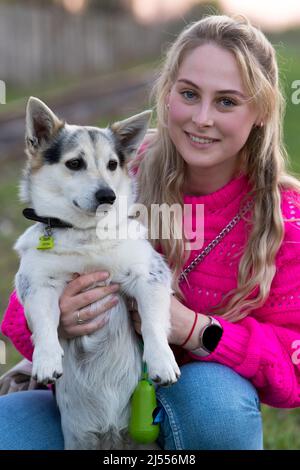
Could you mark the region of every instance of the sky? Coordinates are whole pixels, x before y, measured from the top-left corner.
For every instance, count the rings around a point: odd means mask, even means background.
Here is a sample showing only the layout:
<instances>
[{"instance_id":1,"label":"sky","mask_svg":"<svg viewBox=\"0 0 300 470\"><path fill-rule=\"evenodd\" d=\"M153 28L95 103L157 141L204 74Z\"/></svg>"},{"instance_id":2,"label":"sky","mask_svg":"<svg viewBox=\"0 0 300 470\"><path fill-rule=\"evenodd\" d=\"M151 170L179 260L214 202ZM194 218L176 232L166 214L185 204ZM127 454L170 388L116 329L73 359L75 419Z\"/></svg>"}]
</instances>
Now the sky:
<instances>
[{"instance_id":1,"label":"sky","mask_svg":"<svg viewBox=\"0 0 300 470\"><path fill-rule=\"evenodd\" d=\"M282 1L278 0L219 0L226 13L240 13L244 14L257 25L267 29L284 29L290 26L300 25L300 0L286 0ZM131 0L134 11L136 15L141 21L150 22L160 19L167 19L173 16L182 15L194 4L197 3L197 0Z\"/></svg>"},{"instance_id":2,"label":"sky","mask_svg":"<svg viewBox=\"0 0 300 470\"><path fill-rule=\"evenodd\" d=\"M268 29L282 29L291 26L300 25L300 0L283 0L285 1L275 0L223 0L221 1L228 13L237 12L243 13L253 21L257 22L261 26Z\"/></svg>"}]
</instances>

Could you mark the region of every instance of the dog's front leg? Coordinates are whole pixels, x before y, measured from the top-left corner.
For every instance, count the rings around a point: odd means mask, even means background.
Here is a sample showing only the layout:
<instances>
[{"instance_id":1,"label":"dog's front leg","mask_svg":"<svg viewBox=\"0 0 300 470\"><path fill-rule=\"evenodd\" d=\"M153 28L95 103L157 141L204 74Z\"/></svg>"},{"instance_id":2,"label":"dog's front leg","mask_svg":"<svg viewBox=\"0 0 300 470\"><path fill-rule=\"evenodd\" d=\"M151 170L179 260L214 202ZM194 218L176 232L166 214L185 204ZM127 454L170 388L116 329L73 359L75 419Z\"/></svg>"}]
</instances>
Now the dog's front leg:
<instances>
[{"instance_id":1,"label":"dog's front leg","mask_svg":"<svg viewBox=\"0 0 300 470\"><path fill-rule=\"evenodd\" d=\"M180 371L168 342L168 334L170 330L170 303L171 289L167 286L158 280L151 281L140 278L136 284L135 296L138 304L138 308L141 318L141 330L144 343L144 349L143 360L147 363L149 375L154 381L163 385L168 385L176 382L180 375Z\"/></svg>"},{"instance_id":2,"label":"dog's front leg","mask_svg":"<svg viewBox=\"0 0 300 470\"><path fill-rule=\"evenodd\" d=\"M38 382L47 384L54 381L62 375L62 362L63 350L60 345L58 338L58 328L60 315L59 304L59 292L54 288L42 286L44 287L36 287L34 291L30 291L23 301L25 314L29 327L32 332L32 339L34 346L32 375L36 378Z\"/></svg>"}]
</instances>

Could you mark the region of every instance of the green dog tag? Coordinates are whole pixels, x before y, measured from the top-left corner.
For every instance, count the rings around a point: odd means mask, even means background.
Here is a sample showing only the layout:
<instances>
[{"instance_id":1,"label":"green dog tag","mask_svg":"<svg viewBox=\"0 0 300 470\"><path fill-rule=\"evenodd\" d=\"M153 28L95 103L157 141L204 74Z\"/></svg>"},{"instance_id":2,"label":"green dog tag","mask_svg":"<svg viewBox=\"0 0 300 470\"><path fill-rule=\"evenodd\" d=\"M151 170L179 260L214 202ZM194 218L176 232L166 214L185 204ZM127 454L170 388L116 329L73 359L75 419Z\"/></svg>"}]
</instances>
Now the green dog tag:
<instances>
[{"instance_id":1,"label":"green dog tag","mask_svg":"<svg viewBox=\"0 0 300 470\"><path fill-rule=\"evenodd\" d=\"M37 249L41 250L45 250L52 249L54 246L54 238L51 236L42 236L40 237L39 238L39 243L37 247Z\"/></svg>"}]
</instances>

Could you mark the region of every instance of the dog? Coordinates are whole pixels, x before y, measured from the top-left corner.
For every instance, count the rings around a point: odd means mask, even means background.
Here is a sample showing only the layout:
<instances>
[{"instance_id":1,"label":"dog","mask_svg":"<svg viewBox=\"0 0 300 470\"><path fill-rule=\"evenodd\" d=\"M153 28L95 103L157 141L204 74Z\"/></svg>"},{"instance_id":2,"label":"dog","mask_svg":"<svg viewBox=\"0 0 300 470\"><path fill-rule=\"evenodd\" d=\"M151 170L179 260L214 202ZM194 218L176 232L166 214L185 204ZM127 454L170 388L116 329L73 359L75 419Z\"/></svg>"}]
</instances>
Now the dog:
<instances>
[{"instance_id":1,"label":"dog","mask_svg":"<svg viewBox=\"0 0 300 470\"><path fill-rule=\"evenodd\" d=\"M135 199L135 188L129 167L146 133L151 112L146 111L111 125L106 128L72 125L61 120L45 103L34 97L29 97L26 110L25 152L28 157L20 187L20 199L30 204L27 215L38 222L27 229L16 242L15 248L20 258L20 266L15 278L17 294L23 306L34 344L32 375L41 383L55 382L57 402L60 410L65 449L113 449L138 448L128 437L128 424L130 412L130 398L141 376L142 361L146 362L150 378L162 385L174 384L181 374L168 341L170 317L171 273L163 257L153 249L147 238L145 227L136 219L130 216L130 208ZM75 272L82 274L106 269L110 274L108 282L120 283L119 303L110 310L108 323L93 334L68 340L59 337L58 332L60 314L59 299L65 287ZM126 307L126 296L135 298L141 318L141 328L144 347L142 352ZM124 198L129 202L114 227L108 224L108 238L101 223L119 207ZM131 238L110 236L116 227L120 230L125 227L136 234Z\"/></svg>"}]
</instances>

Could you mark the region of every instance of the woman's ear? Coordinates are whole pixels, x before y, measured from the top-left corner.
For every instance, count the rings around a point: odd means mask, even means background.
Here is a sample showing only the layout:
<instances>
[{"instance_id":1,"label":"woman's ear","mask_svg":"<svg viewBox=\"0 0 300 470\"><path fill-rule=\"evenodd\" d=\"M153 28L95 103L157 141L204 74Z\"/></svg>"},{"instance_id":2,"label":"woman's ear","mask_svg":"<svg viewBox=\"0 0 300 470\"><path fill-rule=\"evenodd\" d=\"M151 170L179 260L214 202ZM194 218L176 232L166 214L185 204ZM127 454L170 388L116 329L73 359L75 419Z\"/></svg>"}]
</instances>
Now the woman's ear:
<instances>
[{"instance_id":1,"label":"woman's ear","mask_svg":"<svg viewBox=\"0 0 300 470\"><path fill-rule=\"evenodd\" d=\"M257 113L257 114L255 118L254 122L252 126L253 129L258 129L262 127L263 127L264 120L264 116L263 118L262 113L258 112Z\"/></svg>"},{"instance_id":2,"label":"woman's ear","mask_svg":"<svg viewBox=\"0 0 300 470\"><path fill-rule=\"evenodd\" d=\"M166 100L166 106L169 105L170 98L171 92L171 88L166 95L165 102Z\"/></svg>"},{"instance_id":3,"label":"woman's ear","mask_svg":"<svg viewBox=\"0 0 300 470\"><path fill-rule=\"evenodd\" d=\"M263 113L258 111L256 116L255 121L252 127L258 129L263 127L266 121L267 116Z\"/></svg>"},{"instance_id":4,"label":"woman's ear","mask_svg":"<svg viewBox=\"0 0 300 470\"><path fill-rule=\"evenodd\" d=\"M264 122L262 121L258 121L260 122L255 122L252 127L255 128L262 128L264 126Z\"/></svg>"},{"instance_id":5,"label":"woman's ear","mask_svg":"<svg viewBox=\"0 0 300 470\"><path fill-rule=\"evenodd\" d=\"M165 105L168 110L169 108L170 93L170 90L166 96L165 101Z\"/></svg>"}]
</instances>

